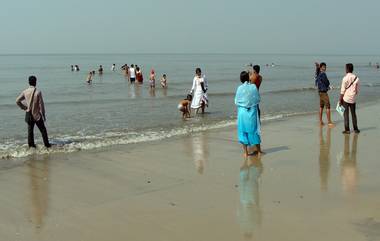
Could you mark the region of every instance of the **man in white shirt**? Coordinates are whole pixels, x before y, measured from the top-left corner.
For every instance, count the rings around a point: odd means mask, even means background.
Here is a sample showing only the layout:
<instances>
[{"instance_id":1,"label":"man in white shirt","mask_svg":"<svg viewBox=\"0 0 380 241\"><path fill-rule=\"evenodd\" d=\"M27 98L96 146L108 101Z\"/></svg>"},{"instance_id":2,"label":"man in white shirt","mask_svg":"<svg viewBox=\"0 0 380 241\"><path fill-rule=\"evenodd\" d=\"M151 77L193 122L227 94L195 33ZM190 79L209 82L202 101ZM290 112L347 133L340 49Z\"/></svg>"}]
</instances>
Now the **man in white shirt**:
<instances>
[{"instance_id":1,"label":"man in white shirt","mask_svg":"<svg viewBox=\"0 0 380 241\"><path fill-rule=\"evenodd\" d=\"M29 147L35 148L34 135L34 125L36 124L40 131L42 135L44 144L48 149L52 145L49 143L47 131L44 122L46 120L45 113L45 109L41 91L37 90L36 87L37 78L34 76L29 76L29 88L26 89L20 94L16 100L16 104L25 111L30 113L31 118L27 118L27 114L25 120L27 121L28 127L28 143Z\"/></svg>"},{"instance_id":2,"label":"man in white shirt","mask_svg":"<svg viewBox=\"0 0 380 241\"><path fill-rule=\"evenodd\" d=\"M351 111L353 126L355 133L361 133L357 126L356 107L356 98L358 95L360 88L360 81L358 77L352 73L354 68L353 63L347 63L346 66L346 74L342 81L341 90L340 100L340 104L345 108L344 115L344 121L345 129L342 134L350 134L349 121L349 110Z\"/></svg>"},{"instance_id":3,"label":"man in white shirt","mask_svg":"<svg viewBox=\"0 0 380 241\"><path fill-rule=\"evenodd\" d=\"M130 82L133 83L135 82L136 78L136 72L134 66L134 65L133 63L129 69L129 74Z\"/></svg>"}]
</instances>

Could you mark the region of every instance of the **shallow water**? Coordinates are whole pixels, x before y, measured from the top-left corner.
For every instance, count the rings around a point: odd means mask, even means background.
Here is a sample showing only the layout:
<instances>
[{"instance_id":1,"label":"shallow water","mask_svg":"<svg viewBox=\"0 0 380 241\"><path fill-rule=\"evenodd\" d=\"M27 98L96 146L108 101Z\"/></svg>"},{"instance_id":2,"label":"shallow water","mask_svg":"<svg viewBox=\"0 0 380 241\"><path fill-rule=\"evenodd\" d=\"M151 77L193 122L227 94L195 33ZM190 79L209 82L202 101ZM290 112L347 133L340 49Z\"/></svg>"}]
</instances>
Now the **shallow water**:
<instances>
[{"instance_id":1,"label":"shallow water","mask_svg":"<svg viewBox=\"0 0 380 241\"><path fill-rule=\"evenodd\" d=\"M234 93L239 83L239 73L246 68L247 63L260 64L262 68L263 82L261 89L262 99L261 108L265 119L274 119L289 115L316 111L318 107L318 97L314 87L314 61L319 60L327 62L328 67L327 74L334 87L338 87L344 74L344 64L352 61L363 84L359 103L369 102L378 98L380 90L380 71L368 66L368 62L378 62L380 56L322 56L300 55L269 55L197 54L191 55L171 54L84 55L0 55L0 83L4 86L0 90L0 110L1 114L0 139L0 157L21 157L30 154L26 146L26 126L23 120L25 115L15 104L15 99L21 91L27 87L27 77L32 74L38 76L38 87L42 90L47 111L47 126L50 138L57 143L71 143L55 150L64 152L85 149L89 149L118 144L125 144L155 140L196 131L234 125L235 109L233 102ZM176 107L179 101L184 98L191 88L195 67L201 67L208 80L210 104L206 114L187 121L182 120ZM144 85L130 85L119 69L124 63L140 65L144 74ZM89 70L96 70L101 63L105 67L103 76L96 75L92 85L85 84L86 75ZM154 68L157 74L155 91L149 91L147 78L150 68ZM158 82L163 73L167 73L169 89L165 90L160 87ZM336 89L330 91L331 103L336 103L338 93ZM70 64L78 64L82 69L78 72L71 72ZM114 62L118 68L114 73L109 69ZM40 136L36 129L37 143L41 143ZM274 63L273 67L264 65Z\"/></svg>"}]
</instances>

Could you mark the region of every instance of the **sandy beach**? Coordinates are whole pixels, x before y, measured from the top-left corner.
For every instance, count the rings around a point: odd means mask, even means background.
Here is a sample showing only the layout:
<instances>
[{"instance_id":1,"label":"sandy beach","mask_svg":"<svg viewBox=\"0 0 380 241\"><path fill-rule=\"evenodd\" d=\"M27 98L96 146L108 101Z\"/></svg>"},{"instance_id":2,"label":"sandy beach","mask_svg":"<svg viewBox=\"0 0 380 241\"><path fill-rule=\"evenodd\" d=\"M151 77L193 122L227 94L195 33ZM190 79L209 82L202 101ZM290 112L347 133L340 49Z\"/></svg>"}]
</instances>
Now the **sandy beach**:
<instances>
[{"instance_id":1,"label":"sandy beach","mask_svg":"<svg viewBox=\"0 0 380 241\"><path fill-rule=\"evenodd\" d=\"M319 127L315 116L300 116L263 124L263 150L267 153L261 158L243 159L241 147L237 142L235 128L220 129L153 142L65 154L55 154L29 157L25 160L1 160L0 179L0 241L82 241L127 240L140 241L151 240L160 241L287 240L318 240L373 241L380 240L380 181L378 156L380 107L374 104L363 107L359 103L358 119L360 134L342 135L343 119L333 114L333 120L338 120L336 128Z\"/></svg>"}]
</instances>

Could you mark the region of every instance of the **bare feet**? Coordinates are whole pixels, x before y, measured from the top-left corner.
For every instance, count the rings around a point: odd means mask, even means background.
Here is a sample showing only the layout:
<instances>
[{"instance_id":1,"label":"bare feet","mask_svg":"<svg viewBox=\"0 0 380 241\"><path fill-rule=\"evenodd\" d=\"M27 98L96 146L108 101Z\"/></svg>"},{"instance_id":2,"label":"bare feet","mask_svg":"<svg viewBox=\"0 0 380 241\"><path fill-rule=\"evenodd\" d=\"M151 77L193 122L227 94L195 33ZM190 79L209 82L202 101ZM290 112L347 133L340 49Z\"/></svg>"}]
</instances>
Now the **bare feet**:
<instances>
[{"instance_id":1,"label":"bare feet","mask_svg":"<svg viewBox=\"0 0 380 241\"><path fill-rule=\"evenodd\" d=\"M329 122L328 125L328 127L333 128L331 127L335 127L335 124L333 122Z\"/></svg>"},{"instance_id":2,"label":"bare feet","mask_svg":"<svg viewBox=\"0 0 380 241\"><path fill-rule=\"evenodd\" d=\"M323 121L320 121L320 126L324 126L325 125Z\"/></svg>"}]
</instances>

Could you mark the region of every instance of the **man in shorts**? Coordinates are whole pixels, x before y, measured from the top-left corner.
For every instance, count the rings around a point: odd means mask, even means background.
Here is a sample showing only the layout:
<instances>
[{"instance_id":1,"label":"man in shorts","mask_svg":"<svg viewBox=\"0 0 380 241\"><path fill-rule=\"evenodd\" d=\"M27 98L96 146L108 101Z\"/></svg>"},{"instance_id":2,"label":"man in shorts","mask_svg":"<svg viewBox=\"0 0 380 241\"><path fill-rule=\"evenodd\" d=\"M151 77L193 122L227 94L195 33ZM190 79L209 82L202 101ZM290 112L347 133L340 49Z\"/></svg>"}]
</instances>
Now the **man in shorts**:
<instances>
[{"instance_id":1,"label":"man in shorts","mask_svg":"<svg viewBox=\"0 0 380 241\"><path fill-rule=\"evenodd\" d=\"M327 92L329 91L330 87L330 83L325 72L326 72L326 63L321 62L323 63L315 63L316 66L315 83L318 89L320 100L319 119L320 125L324 125L323 118L322 119L323 111L324 107L326 107L326 112L328 124L329 126L333 126L334 125L332 121L331 120L331 114L329 97Z\"/></svg>"}]
</instances>

